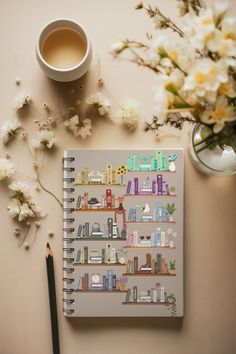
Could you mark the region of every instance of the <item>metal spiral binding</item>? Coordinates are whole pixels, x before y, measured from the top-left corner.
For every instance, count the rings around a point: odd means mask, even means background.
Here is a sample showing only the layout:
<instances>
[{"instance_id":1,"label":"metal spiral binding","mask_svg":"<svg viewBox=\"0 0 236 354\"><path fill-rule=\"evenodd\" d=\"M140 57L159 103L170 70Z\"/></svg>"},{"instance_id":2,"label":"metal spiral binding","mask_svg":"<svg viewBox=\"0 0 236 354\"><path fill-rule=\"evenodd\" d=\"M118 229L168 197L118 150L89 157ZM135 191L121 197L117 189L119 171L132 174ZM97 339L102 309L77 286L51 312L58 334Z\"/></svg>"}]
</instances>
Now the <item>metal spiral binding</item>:
<instances>
[{"instance_id":1,"label":"metal spiral binding","mask_svg":"<svg viewBox=\"0 0 236 354\"><path fill-rule=\"evenodd\" d=\"M70 177L67 177L63 178L63 180L64 182L71 183L75 181L75 179Z\"/></svg>"},{"instance_id":2,"label":"metal spiral binding","mask_svg":"<svg viewBox=\"0 0 236 354\"><path fill-rule=\"evenodd\" d=\"M72 314L75 312L73 309L69 309L63 308L63 312L67 315L71 315Z\"/></svg>"},{"instance_id":3,"label":"metal spiral binding","mask_svg":"<svg viewBox=\"0 0 236 354\"><path fill-rule=\"evenodd\" d=\"M74 273L74 268L72 268L64 267L63 270L65 273L71 273L69 274Z\"/></svg>"},{"instance_id":4,"label":"metal spiral binding","mask_svg":"<svg viewBox=\"0 0 236 354\"><path fill-rule=\"evenodd\" d=\"M72 162L76 159L73 157L64 157L63 160L63 162L67 161Z\"/></svg>"},{"instance_id":5,"label":"metal spiral binding","mask_svg":"<svg viewBox=\"0 0 236 354\"><path fill-rule=\"evenodd\" d=\"M75 198L69 197L65 198L63 198L63 201L68 203L76 201L75 200Z\"/></svg>"},{"instance_id":6,"label":"metal spiral binding","mask_svg":"<svg viewBox=\"0 0 236 354\"><path fill-rule=\"evenodd\" d=\"M69 233L73 233L75 229L73 228L65 227L64 226L63 231Z\"/></svg>"},{"instance_id":7,"label":"metal spiral binding","mask_svg":"<svg viewBox=\"0 0 236 354\"><path fill-rule=\"evenodd\" d=\"M64 237L63 240L64 241L68 243L72 243L76 240L73 238Z\"/></svg>"},{"instance_id":8,"label":"metal spiral binding","mask_svg":"<svg viewBox=\"0 0 236 354\"><path fill-rule=\"evenodd\" d=\"M72 223L76 220L73 218L65 218L64 217L63 222Z\"/></svg>"},{"instance_id":9,"label":"metal spiral binding","mask_svg":"<svg viewBox=\"0 0 236 354\"><path fill-rule=\"evenodd\" d=\"M63 167L63 171L66 171L71 172L75 171L75 168L71 167Z\"/></svg>"},{"instance_id":10,"label":"metal spiral binding","mask_svg":"<svg viewBox=\"0 0 236 354\"><path fill-rule=\"evenodd\" d=\"M63 292L67 294L71 294L74 293L74 289L68 288L70 289L66 288L63 288Z\"/></svg>"},{"instance_id":11,"label":"metal spiral binding","mask_svg":"<svg viewBox=\"0 0 236 354\"><path fill-rule=\"evenodd\" d=\"M73 248L68 247L64 247L63 250L65 252L69 253L73 253L75 249Z\"/></svg>"},{"instance_id":12,"label":"metal spiral binding","mask_svg":"<svg viewBox=\"0 0 236 354\"><path fill-rule=\"evenodd\" d=\"M64 191L68 193L73 193L75 190L75 188L69 187L64 187L63 190Z\"/></svg>"},{"instance_id":13,"label":"metal spiral binding","mask_svg":"<svg viewBox=\"0 0 236 354\"><path fill-rule=\"evenodd\" d=\"M63 160L63 169L64 173L63 182L64 182L63 191L65 194L63 199L64 205L64 215L63 222L65 223L63 228L64 238L63 236L64 245L63 249L64 255L63 259L64 265L63 270L64 274L63 281L65 283L65 287L63 288L63 292L65 295L62 302L66 305L63 308L63 312L67 315L72 315L75 311L71 307L75 302L73 297L74 289L67 287L74 284L75 279L72 275L75 271L73 264L75 260L73 256L75 249L72 244L73 244L75 240L72 235L69 238L69 234L73 234L75 230L74 227L67 225L75 222L75 218L72 217L68 214L73 214L74 210L73 206L69 204L72 203L76 200L73 196L68 196L68 194L74 193L75 189L67 184L74 183L75 178L68 176L70 173L75 171L75 168L70 164L76 159L73 157L64 157Z\"/></svg>"},{"instance_id":14,"label":"metal spiral binding","mask_svg":"<svg viewBox=\"0 0 236 354\"><path fill-rule=\"evenodd\" d=\"M73 304L74 303L74 299L63 299L63 303L64 302L68 305Z\"/></svg>"},{"instance_id":15,"label":"metal spiral binding","mask_svg":"<svg viewBox=\"0 0 236 354\"><path fill-rule=\"evenodd\" d=\"M74 263L75 259L71 257L72 258L67 257L64 257L63 260L65 262L69 264L70 264Z\"/></svg>"},{"instance_id":16,"label":"metal spiral binding","mask_svg":"<svg viewBox=\"0 0 236 354\"><path fill-rule=\"evenodd\" d=\"M76 280L73 278L65 278L64 276L63 281L66 282L67 284L71 284Z\"/></svg>"}]
</instances>

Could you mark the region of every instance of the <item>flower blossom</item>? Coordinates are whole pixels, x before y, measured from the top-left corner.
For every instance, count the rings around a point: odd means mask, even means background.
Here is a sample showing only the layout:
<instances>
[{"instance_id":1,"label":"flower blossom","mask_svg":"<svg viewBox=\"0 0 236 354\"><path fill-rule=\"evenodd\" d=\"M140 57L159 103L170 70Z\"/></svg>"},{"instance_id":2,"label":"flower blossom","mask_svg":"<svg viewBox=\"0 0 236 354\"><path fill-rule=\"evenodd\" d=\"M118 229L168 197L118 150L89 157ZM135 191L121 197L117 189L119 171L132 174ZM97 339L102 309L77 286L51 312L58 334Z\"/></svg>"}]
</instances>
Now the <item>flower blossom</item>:
<instances>
[{"instance_id":1,"label":"flower blossom","mask_svg":"<svg viewBox=\"0 0 236 354\"><path fill-rule=\"evenodd\" d=\"M79 116L77 114L75 115L67 121L65 122L65 126L73 133L75 137L81 136L84 140L88 135L89 137L91 134L91 121L90 119L86 119L82 121L79 120Z\"/></svg>"}]
</instances>

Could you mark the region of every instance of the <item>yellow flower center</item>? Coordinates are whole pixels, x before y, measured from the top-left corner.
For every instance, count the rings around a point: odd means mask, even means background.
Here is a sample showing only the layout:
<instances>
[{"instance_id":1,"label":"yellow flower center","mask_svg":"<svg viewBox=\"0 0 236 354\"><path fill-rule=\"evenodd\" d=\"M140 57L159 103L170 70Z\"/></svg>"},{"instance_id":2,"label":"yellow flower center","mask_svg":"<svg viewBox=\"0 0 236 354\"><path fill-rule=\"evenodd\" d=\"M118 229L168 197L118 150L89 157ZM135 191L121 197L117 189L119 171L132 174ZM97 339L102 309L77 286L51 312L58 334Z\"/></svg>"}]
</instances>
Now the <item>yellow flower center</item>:
<instances>
[{"instance_id":1,"label":"yellow flower center","mask_svg":"<svg viewBox=\"0 0 236 354\"><path fill-rule=\"evenodd\" d=\"M197 72L195 75L195 81L199 84L200 84L204 83L206 79L206 75L200 72Z\"/></svg>"},{"instance_id":2,"label":"yellow flower center","mask_svg":"<svg viewBox=\"0 0 236 354\"><path fill-rule=\"evenodd\" d=\"M225 116L225 110L223 109L218 109L220 110L216 110L215 113L214 111L212 115L213 119L217 121L221 121Z\"/></svg>"},{"instance_id":3,"label":"yellow flower center","mask_svg":"<svg viewBox=\"0 0 236 354\"><path fill-rule=\"evenodd\" d=\"M178 58L178 53L174 51L170 51L169 50L168 55L171 60L176 62Z\"/></svg>"},{"instance_id":4,"label":"yellow flower center","mask_svg":"<svg viewBox=\"0 0 236 354\"><path fill-rule=\"evenodd\" d=\"M199 22L203 25L207 25L205 26L212 24L213 20L212 22L212 18L205 18L203 19Z\"/></svg>"},{"instance_id":5,"label":"yellow flower center","mask_svg":"<svg viewBox=\"0 0 236 354\"><path fill-rule=\"evenodd\" d=\"M218 73L217 68L215 67L213 67L211 68L209 73L211 77L216 77Z\"/></svg>"},{"instance_id":6,"label":"yellow flower center","mask_svg":"<svg viewBox=\"0 0 236 354\"><path fill-rule=\"evenodd\" d=\"M236 36L235 33L231 32L229 32L224 35L224 39L225 39L228 40L226 39L232 40L236 40Z\"/></svg>"},{"instance_id":7,"label":"yellow flower center","mask_svg":"<svg viewBox=\"0 0 236 354\"><path fill-rule=\"evenodd\" d=\"M221 84L220 88L219 89L220 94L222 95L226 95L229 91L230 87L229 88L229 84Z\"/></svg>"}]
</instances>

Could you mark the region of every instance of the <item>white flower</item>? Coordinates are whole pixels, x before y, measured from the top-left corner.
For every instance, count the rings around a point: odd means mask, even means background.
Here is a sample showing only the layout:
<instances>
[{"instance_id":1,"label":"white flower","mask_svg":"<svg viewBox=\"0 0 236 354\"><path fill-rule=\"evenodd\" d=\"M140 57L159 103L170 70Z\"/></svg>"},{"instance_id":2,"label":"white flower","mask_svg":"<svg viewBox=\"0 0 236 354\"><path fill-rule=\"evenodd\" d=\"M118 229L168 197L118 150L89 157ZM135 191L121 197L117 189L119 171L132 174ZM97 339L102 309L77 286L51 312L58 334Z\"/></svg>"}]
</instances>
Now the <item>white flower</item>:
<instances>
[{"instance_id":1,"label":"white flower","mask_svg":"<svg viewBox=\"0 0 236 354\"><path fill-rule=\"evenodd\" d=\"M175 67L179 66L183 70L187 71L187 70L191 63L192 55L189 49L184 41L180 39L174 43L169 41L168 37L165 35L160 35L151 42L150 48L147 52L147 63L153 66L159 65L166 67Z\"/></svg>"},{"instance_id":2,"label":"white flower","mask_svg":"<svg viewBox=\"0 0 236 354\"><path fill-rule=\"evenodd\" d=\"M155 107L154 114L158 117L158 121L161 125L166 120L169 108L175 108L175 101L176 99L175 92L179 91L182 87L184 82L184 75L179 69L175 69L169 75L165 74L158 74L157 76L154 101L155 101Z\"/></svg>"},{"instance_id":3,"label":"white flower","mask_svg":"<svg viewBox=\"0 0 236 354\"><path fill-rule=\"evenodd\" d=\"M183 29L185 33L186 37L195 49L196 48L202 50L206 47L209 40L214 36L214 32L216 28L214 18L214 14L212 9L208 8L206 9L201 9L198 17L192 13L187 14L185 17L185 23Z\"/></svg>"},{"instance_id":4,"label":"white flower","mask_svg":"<svg viewBox=\"0 0 236 354\"><path fill-rule=\"evenodd\" d=\"M227 1L222 0L220 1L215 1L213 5L213 8L214 18L216 22L219 22L222 18L228 11L229 9L229 5Z\"/></svg>"},{"instance_id":5,"label":"white flower","mask_svg":"<svg viewBox=\"0 0 236 354\"><path fill-rule=\"evenodd\" d=\"M87 136L91 135L91 121L90 119L86 119L80 122L78 115L77 114L75 115L67 121L65 122L65 126L70 130L72 131L75 137L81 136L84 140Z\"/></svg>"},{"instance_id":6,"label":"white flower","mask_svg":"<svg viewBox=\"0 0 236 354\"><path fill-rule=\"evenodd\" d=\"M117 42L113 44L112 44L110 49L110 53L115 56L121 53L127 46L124 42Z\"/></svg>"},{"instance_id":7,"label":"white flower","mask_svg":"<svg viewBox=\"0 0 236 354\"><path fill-rule=\"evenodd\" d=\"M220 85L228 82L228 67L226 62L222 59L217 62L215 62L209 58L203 58L196 60L195 64L190 68L188 75L185 80L183 89L187 91L194 91L198 97L204 98L209 102L214 102L216 98L216 94L218 89Z\"/></svg>"},{"instance_id":8,"label":"white flower","mask_svg":"<svg viewBox=\"0 0 236 354\"><path fill-rule=\"evenodd\" d=\"M14 218L14 217L18 216L18 221L22 221L30 217L34 216L34 214L27 203L20 203L20 201L14 198L9 204L7 209L8 209L9 214Z\"/></svg>"},{"instance_id":9,"label":"white flower","mask_svg":"<svg viewBox=\"0 0 236 354\"><path fill-rule=\"evenodd\" d=\"M14 137L17 132L18 134L18 132L21 127L21 123L16 119L15 119L11 121L5 121L5 123L1 126L0 131L0 138L3 139L4 144L8 144L7 143L11 137Z\"/></svg>"},{"instance_id":10,"label":"white flower","mask_svg":"<svg viewBox=\"0 0 236 354\"><path fill-rule=\"evenodd\" d=\"M121 118L124 125L126 125L129 130L132 131L136 129L138 120L138 113L137 109L138 107L138 103L134 100L130 99L126 101L125 101L122 106L122 110L117 112L117 117Z\"/></svg>"},{"instance_id":11,"label":"white flower","mask_svg":"<svg viewBox=\"0 0 236 354\"><path fill-rule=\"evenodd\" d=\"M225 122L229 121L235 121L236 119L236 113L234 107L228 105L227 99L225 97L221 96L222 97L218 98L215 105L206 109L204 113L202 114L201 118L202 122L206 123L211 125L214 124L213 129L214 133L219 133L224 127Z\"/></svg>"},{"instance_id":12,"label":"white flower","mask_svg":"<svg viewBox=\"0 0 236 354\"><path fill-rule=\"evenodd\" d=\"M101 116L102 116L109 113L110 111L111 105L108 99L99 92L98 92L94 94L93 94L86 99L86 103L94 106L98 111Z\"/></svg>"},{"instance_id":13,"label":"white flower","mask_svg":"<svg viewBox=\"0 0 236 354\"><path fill-rule=\"evenodd\" d=\"M27 200L28 199L31 197L30 188L28 184L24 182L20 181L13 181L9 186L10 191L12 196L18 196L19 198L23 198Z\"/></svg>"},{"instance_id":14,"label":"white flower","mask_svg":"<svg viewBox=\"0 0 236 354\"><path fill-rule=\"evenodd\" d=\"M31 201L29 202L28 203L28 204L30 208L34 214L34 216L41 216L41 209L35 202Z\"/></svg>"},{"instance_id":15,"label":"white flower","mask_svg":"<svg viewBox=\"0 0 236 354\"><path fill-rule=\"evenodd\" d=\"M15 171L14 165L9 159L1 158L0 159L0 180L2 180L13 175Z\"/></svg>"},{"instance_id":16,"label":"white flower","mask_svg":"<svg viewBox=\"0 0 236 354\"><path fill-rule=\"evenodd\" d=\"M233 78L231 77L229 77L229 81L225 83L220 85L219 89L219 93L222 95L232 98L235 98L236 96L236 84Z\"/></svg>"},{"instance_id":17,"label":"white flower","mask_svg":"<svg viewBox=\"0 0 236 354\"><path fill-rule=\"evenodd\" d=\"M14 107L16 111L20 109L25 105L30 104L32 102L31 95L28 93L24 91L25 92L23 92L17 96L15 97L14 102Z\"/></svg>"},{"instance_id":18,"label":"white flower","mask_svg":"<svg viewBox=\"0 0 236 354\"><path fill-rule=\"evenodd\" d=\"M236 19L235 17L227 16L222 21L221 26L221 30L217 29L215 32L214 37L209 41L208 45L209 49L213 52L217 52L221 58L230 58L230 60L228 60L230 66L236 66L236 62L234 58L233 60L231 57L235 58L236 54Z\"/></svg>"},{"instance_id":19,"label":"white flower","mask_svg":"<svg viewBox=\"0 0 236 354\"><path fill-rule=\"evenodd\" d=\"M32 140L32 146L36 149L43 149L47 148L49 149L54 145L55 141L55 136L53 131L47 130L41 130L36 132L37 138Z\"/></svg>"}]
</instances>

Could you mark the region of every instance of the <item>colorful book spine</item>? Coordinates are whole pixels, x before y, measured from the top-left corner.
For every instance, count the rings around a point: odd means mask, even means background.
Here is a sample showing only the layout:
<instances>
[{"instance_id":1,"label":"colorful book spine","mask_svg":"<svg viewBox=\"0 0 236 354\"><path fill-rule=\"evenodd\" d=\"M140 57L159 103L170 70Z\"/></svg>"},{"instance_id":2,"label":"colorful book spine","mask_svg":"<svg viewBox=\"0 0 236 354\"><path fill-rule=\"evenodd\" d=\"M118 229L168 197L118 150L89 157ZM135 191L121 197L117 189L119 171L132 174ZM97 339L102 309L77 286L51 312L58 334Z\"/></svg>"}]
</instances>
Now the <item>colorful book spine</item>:
<instances>
[{"instance_id":1,"label":"colorful book spine","mask_svg":"<svg viewBox=\"0 0 236 354\"><path fill-rule=\"evenodd\" d=\"M162 195L162 176L163 175L159 174L157 176L157 193L158 195Z\"/></svg>"},{"instance_id":2,"label":"colorful book spine","mask_svg":"<svg viewBox=\"0 0 236 354\"><path fill-rule=\"evenodd\" d=\"M157 272L160 273L161 273L162 269L162 254L158 253L157 256Z\"/></svg>"},{"instance_id":3,"label":"colorful book spine","mask_svg":"<svg viewBox=\"0 0 236 354\"><path fill-rule=\"evenodd\" d=\"M137 302L138 296L138 290L137 286L133 286L133 301L136 302Z\"/></svg>"},{"instance_id":4,"label":"colorful book spine","mask_svg":"<svg viewBox=\"0 0 236 354\"><path fill-rule=\"evenodd\" d=\"M111 189L107 189L106 192L106 201L107 209L111 209L112 207L112 193Z\"/></svg>"},{"instance_id":5,"label":"colorful book spine","mask_svg":"<svg viewBox=\"0 0 236 354\"><path fill-rule=\"evenodd\" d=\"M81 206L81 200L82 198L80 194L77 199L76 208L80 208Z\"/></svg>"},{"instance_id":6,"label":"colorful book spine","mask_svg":"<svg viewBox=\"0 0 236 354\"><path fill-rule=\"evenodd\" d=\"M108 237L111 238L112 238L113 228L113 219L112 218L108 218L107 220L108 224Z\"/></svg>"},{"instance_id":7,"label":"colorful book spine","mask_svg":"<svg viewBox=\"0 0 236 354\"><path fill-rule=\"evenodd\" d=\"M135 177L134 180L134 194L137 195L139 194L138 185L138 177Z\"/></svg>"},{"instance_id":8,"label":"colorful book spine","mask_svg":"<svg viewBox=\"0 0 236 354\"><path fill-rule=\"evenodd\" d=\"M85 288L86 290L89 289L89 274L87 273L84 274L85 280Z\"/></svg>"},{"instance_id":9,"label":"colorful book spine","mask_svg":"<svg viewBox=\"0 0 236 354\"><path fill-rule=\"evenodd\" d=\"M103 278L103 290L107 290L107 276L105 275L104 274L102 280Z\"/></svg>"},{"instance_id":10,"label":"colorful book spine","mask_svg":"<svg viewBox=\"0 0 236 354\"><path fill-rule=\"evenodd\" d=\"M130 273L131 267L131 261L130 258L127 262L126 269L126 273Z\"/></svg>"},{"instance_id":11,"label":"colorful book spine","mask_svg":"<svg viewBox=\"0 0 236 354\"><path fill-rule=\"evenodd\" d=\"M156 182L154 179L152 182L152 194L156 194Z\"/></svg>"},{"instance_id":12,"label":"colorful book spine","mask_svg":"<svg viewBox=\"0 0 236 354\"><path fill-rule=\"evenodd\" d=\"M129 287L126 294L126 300L124 301L129 302L130 300L131 290Z\"/></svg>"},{"instance_id":13,"label":"colorful book spine","mask_svg":"<svg viewBox=\"0 0 236 354\"><path fill-rule=\"evenodd\" d=\"M128 182L126 190L126 194L129 195L131 191L131 187L132 183L133 182L129 181Z\"/></svg>"},{"instance_id":14,"label":"colorful book spine","mask_svg":"<svg viewBox=\"0 0 236 354\"><path fill-rule=\"evenodd\" d=\"M134 271L132 272L137 273L138 273L138 258L136 255L134 258Z\"/></svg>"},{"instance_id":15,"label":"colorful book spine","mask_svg":"<svg viewBox=\"0 0 236 354\"><path fill-rule=\"evenodd\" d=\"M113 289L116 289L116 276L114 273L112 277Z\"/></svg>"},{"instance_id":16,"label":"colorful book spine","mask_svg":"<svg viewBox=\"0 0 236 354\"><path fill-rule=\"evenodd\" d=\"M76 263L80 263L81 250L79 249L76 256L76 261L75 259Z\"/></svg>"},{"instance_id":17,"label":"colorful book spine","mask_svg":"<svg viewBox=\"0 0 236 354\"><path fill-rule=\"evenodd\" d=\"M80 238L82 234L82 226L83 225L79 224L77 233L77 237Z\"/></svg>"},{"instance_id":18,"label":"colorful book spine","mask_svg":"<svg viewBox=\"0 0 236 354\"><path fill-rule=\"evenodd\" d=\"M88 247L86 246L84 246L84 263L88 263Z\"/></svg>"},{"instance_id":19,"label":"colorful book spine","mask_svg":"<svg viewBox=\"0 0 236 354\"><path fill-rule=\"evenodd\" d=\"M84 229L85 227L85 237L89 237L89 222L85 222Z\"/></svg>"},{"instance_id":20,"label":"colorful book spine","mask_svg":"<svg viewBox=\"0 0 236 354\"><path fill-rule=\"evenodd\" d=\"M106 263L106 254L105 249L102 249L102 262L103 264Z\"/></svg>"},{"instance_id":21,"label":"colorful book spine","mask_svg":"<svg viewBox=\"0 0 236 354\"><path fill-rule=\"evenodd\" d=\"M161 270L162 268L162 273L166 273L166 261L164 257L162 259L162 267Z\"/></svg>"}]
</instances>

